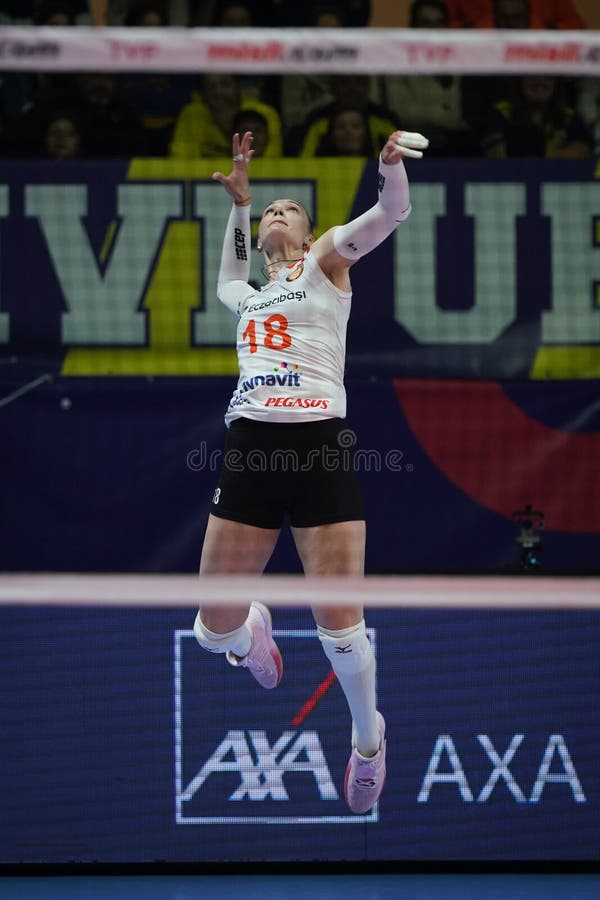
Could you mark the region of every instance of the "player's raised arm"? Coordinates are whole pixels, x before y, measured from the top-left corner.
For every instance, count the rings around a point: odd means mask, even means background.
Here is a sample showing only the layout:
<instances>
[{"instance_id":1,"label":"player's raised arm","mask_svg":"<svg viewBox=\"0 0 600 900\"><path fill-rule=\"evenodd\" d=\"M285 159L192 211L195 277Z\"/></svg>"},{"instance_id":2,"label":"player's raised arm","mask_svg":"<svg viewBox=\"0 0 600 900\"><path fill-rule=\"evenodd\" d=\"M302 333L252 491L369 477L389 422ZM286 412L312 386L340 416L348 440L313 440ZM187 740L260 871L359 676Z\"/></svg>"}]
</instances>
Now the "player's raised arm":
<instances>
[{"instance_id":1,"label":"player's raised arm","mask_svg":"<svg viewBox=\"0 0 600 900\"><path fill-rule=\"evenodd\" d=\"M232 148L233 167L229 176L219 172L213 173L212 179L221 183L236 205L243 207L250 205L250 192L248 172L248 167L250 160L254 153L252 146L253 137L251 132L245 132L241 139L237 133L233 135Z\"/></svg>"},{"instance_id":2,"label":"player's raised arm","mask_svg":"<svg viewBox=\"0 0 600 900\"><path fill-rule=\"evenodd\" d=\"M251 148L252 136L251 132L246 132L240 140L239 135L234 134L232 146L233 167L229 176L219 172L213 173L212 179L219 182L231 197L233 202L225 233L217 285L217 296L234 314L239 314L239 304L248 294L248 282L251 264L250 199L250 190L248 174L248 164L254 152Z\"/></svg>"},{"instance_id":3,"label":"player's raised arm","mask_svg":"<svg viewBox=\"0 0 600 900\"><path fill-rule=\"evenodd\" d=\"M411 210L408 178L403 162L404 157L419 159L430 143L422 134L400 131L396 131L390 136L381 152L379 161L378 200L376 204L360 216L344 225L331 229L314 243L313 250L323 271L335 280L335 275L348 267L375 248L392 233L400 222L407 218Z\"/></svg>"}]
</instances>

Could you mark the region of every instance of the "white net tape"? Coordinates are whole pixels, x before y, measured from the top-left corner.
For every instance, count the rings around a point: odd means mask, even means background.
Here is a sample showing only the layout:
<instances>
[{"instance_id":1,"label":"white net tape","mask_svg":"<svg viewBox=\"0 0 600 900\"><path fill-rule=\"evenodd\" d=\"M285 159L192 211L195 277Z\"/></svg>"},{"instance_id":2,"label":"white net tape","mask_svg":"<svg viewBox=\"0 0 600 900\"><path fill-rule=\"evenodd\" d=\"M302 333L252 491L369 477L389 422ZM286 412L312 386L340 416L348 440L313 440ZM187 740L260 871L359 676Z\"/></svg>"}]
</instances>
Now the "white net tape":
<instances>
[{"instance_id":1,"label":"white net tape","mask_svg":"<svg viewBox=\"0 0 600 900\"><path fill-rule=\"evenodd\" d=\"M194 72L221 71L263 75L300 72L338 73L363 72L388 75L404 73L411 74L503 73L530 72L570 75L599 75L600 37L596 31L471 30L389 29L302 29L114 28L1 27L0 32L0 70L84 71L91 70Z\"/></svg>"},{"instance_id":2,"label":"white net tape","mask_svg":"<svg viewBox=\"0 0 600 900\"><path fill-rule=\"evenodd\" d=\"M303 607L315 603L340 606L357 603L376 608L423 609L434 608L525 609L600 609L600 577L505 576L369 576L365 579L333 576L313 577L269 575L264 576L139 575L17 574L0 576L0 605L131 607L196 607L200 604L235 605L257 598L273 607Z\"/></svg>"}]
</instances>

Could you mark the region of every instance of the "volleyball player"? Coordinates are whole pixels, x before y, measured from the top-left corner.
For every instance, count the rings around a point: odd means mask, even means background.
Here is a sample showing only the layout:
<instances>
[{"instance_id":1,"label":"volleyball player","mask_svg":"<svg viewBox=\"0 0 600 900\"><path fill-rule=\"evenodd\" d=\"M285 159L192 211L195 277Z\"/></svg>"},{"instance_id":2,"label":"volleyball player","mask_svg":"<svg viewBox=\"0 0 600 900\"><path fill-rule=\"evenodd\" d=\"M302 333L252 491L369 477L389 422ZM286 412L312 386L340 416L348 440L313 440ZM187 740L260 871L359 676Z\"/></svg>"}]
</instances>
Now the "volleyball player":
<instances>
[{"instance_id":1,"label":"volleyball player","mask_svg":"<svg viewBox=\"0 0 600 900\"><path fill-rule=\"evenodd\" d=\"M270 558L287 515L306 576L364 575L365 521L356 475L344 442L346 400L343 382L346 328L351 302L350 267L379 244L410 214L409 187L402 157L420 158L429 142L419 134L396 131L387 139L379 160L379 197L374 206L353 221L330 229L315 240L307 210L293 199L276 199L264 209L259 223L257 249L264 255L267 284L258 291L248 284L250 269L250 188L247 168L253 153L251 132L233 136L233 166L231 174L212 174L234 200L225 233L218 283L218 297L238 317L237 346L240 377L224 418L228 427L223 469L213 499L201 556L200 574L261 574ZM352 719L351 754L345 777L345 798L352 812L365 813L377 801L385 780L385 721L376 707L374 655L366 633L362 605L329 606L313 604L318 637L345 694ZM239 607L201 606L193 628L200 645L210 651L224 654L231 665L247 668L263 688L276 688L282 675L282 657L273 639L270 612L261 602L240 602Z\"/></svg>"}]
</instances>

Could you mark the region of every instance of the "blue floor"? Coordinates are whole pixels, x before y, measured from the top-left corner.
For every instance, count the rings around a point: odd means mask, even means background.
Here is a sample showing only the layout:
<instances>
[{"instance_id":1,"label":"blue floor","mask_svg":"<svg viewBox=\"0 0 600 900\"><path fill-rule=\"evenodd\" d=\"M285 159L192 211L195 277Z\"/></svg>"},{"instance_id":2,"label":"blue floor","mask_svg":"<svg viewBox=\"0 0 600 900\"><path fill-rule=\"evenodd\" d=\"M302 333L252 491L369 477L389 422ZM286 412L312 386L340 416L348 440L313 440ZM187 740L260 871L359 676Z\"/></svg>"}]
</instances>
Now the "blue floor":
<instances>
[{"instance_id":1,"label":"blue floor","mask_svg":"<svg viewBox=\"0 0 600 900\"><path fill-rule=\"evenodd\" d=\"M406 875L359 875L177 876L131 876L13 877L0 878L0 900L204 900L331 900L336 897L345 900L597 900L600 896L600 875L511 875Z\"/></svg>"}]
</instances>

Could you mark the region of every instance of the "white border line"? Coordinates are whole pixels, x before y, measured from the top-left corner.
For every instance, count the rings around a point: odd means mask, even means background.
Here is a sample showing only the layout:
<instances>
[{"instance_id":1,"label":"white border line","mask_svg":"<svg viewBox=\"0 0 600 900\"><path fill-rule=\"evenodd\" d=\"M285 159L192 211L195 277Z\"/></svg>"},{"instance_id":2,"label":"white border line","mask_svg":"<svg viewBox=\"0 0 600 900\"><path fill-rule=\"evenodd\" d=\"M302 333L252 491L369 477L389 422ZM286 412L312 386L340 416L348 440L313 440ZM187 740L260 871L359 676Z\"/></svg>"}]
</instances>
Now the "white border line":
<instances>
[{"instance_id":1,"label":"white border line","mask_svg":"<svg viewBox=\"0 0 600 900\"><path fill-rule=\"evenodd\" d=\"M228 824L235 825L256 824L279 825L350 824L373 823L379 821L378 804L374 805L369 815L284 816L215 816L185 817L182 811L182 755L183 741L182 674L182 638L196 638L193 630L175 629L174 634L174 751L175 773L175 824L180 825L211 825ZM314 629L273 629L273 637L278 638L314 638L316 633ZM376 655L376 631L372 628L366 629Z\"/></svg>"}]
</instances>

